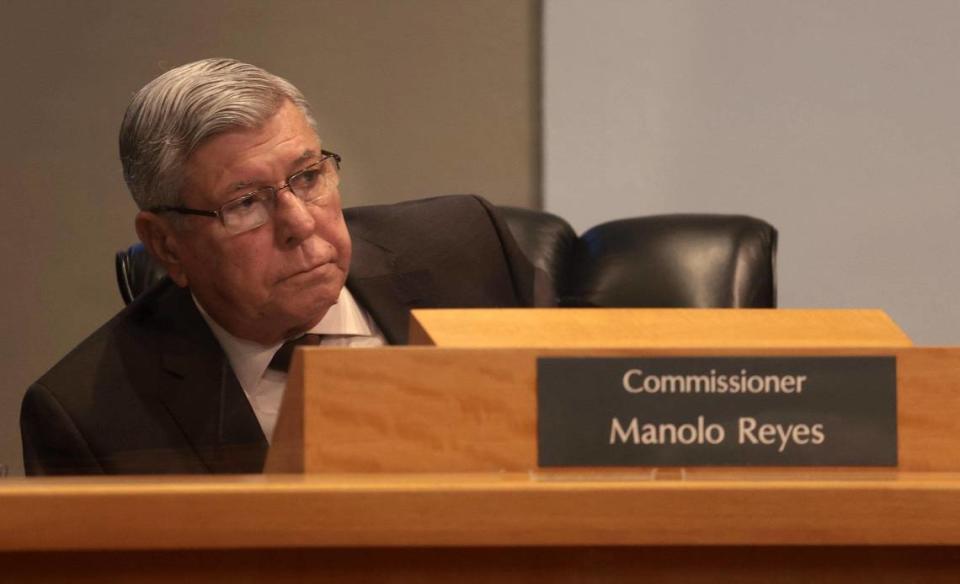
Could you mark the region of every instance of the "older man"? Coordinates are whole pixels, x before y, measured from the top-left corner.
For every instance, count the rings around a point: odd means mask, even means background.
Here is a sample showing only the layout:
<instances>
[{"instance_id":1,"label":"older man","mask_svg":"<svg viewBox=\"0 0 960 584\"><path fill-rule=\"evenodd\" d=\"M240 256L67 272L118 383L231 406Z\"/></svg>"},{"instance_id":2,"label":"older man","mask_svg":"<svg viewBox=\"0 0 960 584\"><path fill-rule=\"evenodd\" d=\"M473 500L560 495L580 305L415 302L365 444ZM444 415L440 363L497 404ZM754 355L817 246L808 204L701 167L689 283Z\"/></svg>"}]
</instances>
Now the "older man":
<instances>
[{"instance_id":1,"label":"older man","mask_svg":"<svg viewBox=\"0 0 960 584\"><path fill-rule=\"evenodd\" d=\"M134 96L121 126L120 151L126 182L140 210L134 221L139 238L170 275L90 336L27 390L20 417L27 474L261 472L286 380L285 362L293 343L304 341L350 346L405 342L410 307L524 306L532 304L533 272L492 207L477 197L445 197L395 205L341 210L339 156L324 147L304 96L287 81L251 65L219 58L187 64L159 76Z\"/></svg>"}]
</instances>

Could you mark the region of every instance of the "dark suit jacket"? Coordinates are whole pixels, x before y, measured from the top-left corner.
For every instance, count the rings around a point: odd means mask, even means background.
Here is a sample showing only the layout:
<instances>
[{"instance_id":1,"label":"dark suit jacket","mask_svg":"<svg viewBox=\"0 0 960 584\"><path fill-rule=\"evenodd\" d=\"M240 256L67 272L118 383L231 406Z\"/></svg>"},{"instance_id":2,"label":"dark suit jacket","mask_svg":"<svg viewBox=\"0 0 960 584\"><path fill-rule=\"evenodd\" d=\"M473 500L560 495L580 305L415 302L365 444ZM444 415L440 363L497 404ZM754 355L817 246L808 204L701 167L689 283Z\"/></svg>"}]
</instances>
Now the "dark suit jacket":
<instances>
[{"instance_id":1,"label":"dark suit jacket","mask_svg":"<svg viewBox=\"0 0 960 584\"><path fill-rule=\"evenodd\" d=\"M261 473L268 445L253 412L219 344L194 305L189 292L166 279L142 295L84 341L27 390L20 414L26 474ZM533 271L492 206L476 196L450 196L392 205L345 209L354 251L347 285L360 304L371 313L391 344L406 343L409 309L421 307L515 307L533 304Z\"/></svg>"}]
</instances>

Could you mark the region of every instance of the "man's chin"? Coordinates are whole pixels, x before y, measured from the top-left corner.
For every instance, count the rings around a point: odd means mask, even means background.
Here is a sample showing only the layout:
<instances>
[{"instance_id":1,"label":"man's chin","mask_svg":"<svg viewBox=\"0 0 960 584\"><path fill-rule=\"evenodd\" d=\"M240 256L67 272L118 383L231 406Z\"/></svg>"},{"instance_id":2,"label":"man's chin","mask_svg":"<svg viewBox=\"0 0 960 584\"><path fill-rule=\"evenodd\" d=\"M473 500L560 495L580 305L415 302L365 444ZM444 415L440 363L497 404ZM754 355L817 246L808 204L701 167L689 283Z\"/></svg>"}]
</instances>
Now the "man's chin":
<instances>
[{"instance_id":1,"label":"man's chin","mask_svg":"<svg viewBox=\"0 0 960 584\"><path fill-rule=\"evenodd\" d=\"M288 338L293 335L304 333L315 327L324 317L332 306L338 302L336 296L332 301L328 299L318 304L307 307L304 307L300 310L285 311L284 316L279 320L289 324L286 328L287 333L284 337Z\"/></svg>"}]
</instances>

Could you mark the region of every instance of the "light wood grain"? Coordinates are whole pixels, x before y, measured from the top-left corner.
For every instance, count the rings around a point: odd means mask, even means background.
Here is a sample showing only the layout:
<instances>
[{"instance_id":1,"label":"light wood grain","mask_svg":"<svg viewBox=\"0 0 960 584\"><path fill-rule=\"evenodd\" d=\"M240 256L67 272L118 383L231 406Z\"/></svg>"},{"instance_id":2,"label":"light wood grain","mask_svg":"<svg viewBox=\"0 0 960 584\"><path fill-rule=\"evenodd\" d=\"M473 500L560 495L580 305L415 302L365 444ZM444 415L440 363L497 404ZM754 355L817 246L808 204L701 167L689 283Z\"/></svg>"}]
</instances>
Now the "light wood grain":
<instances>
[{"instance_id":1,"label":"light wood grain","mask_svg":"<svg viewBox=\"0 0 960 584\"><path fill-rule=\"evenodd\" d=\"M0 550L203 549L318 547L725 545L960 545L960 473L901 473L873 476L833 473L796 478L710 478L709 473L680 480L560 480L521 473L465 474L345 475L322 477L251 477L151 479L32 479L7 481L0 486L0 509L5 522L0 534Z\"/></svg>"},{"instance_id":2,"label":"light wood grain","mask_svg":"<svg viewBox=\"0 0 960 584\"><path fill-rule=\"evenodd\" d=\"M728 469L722 472L694 471L680 480L578 479L568 476L521 473L449 474L50 479L13 479L0 482L0 582L450 582L717 582L954 582L960 561L960 473L820 472L751 474L749 478Z\"/></svg>"},{"instance_id":3,"label":"light wood grain","mask_svg":"<svg viewBox=\"0 0 960 584\"><path fill-rule=\"evenodd\" d=\"M281 409L275 426L268 458L265 464L265 472L288 472L301 473L305 471L304 447L306 443L304 432L304 413L305 369L302 351L295 351L288 374L287 386L284 393L283 403L288 404Z\"/></svg>"},{"instance_id":4,"label":"light wood grain","mask_svg":"<svg viewBox=\"0 0 960 584\"><path fill-rule=\"evenodd\" d=\"M341 472L473 472L524 471L536 468L536 361L539 356L657 356L696 355L727 356L745 353L741 349L555 350L529 349L449 349L426 347L371 349L304 349L302 361L309 387L303 392L292 391L284 401L283 410L303 410L303 444L284 444L281 437L274 444L286 450L285 461L297 460L296 466L286 467L279 461L269 466L274 471ZM960 349L904 348L900 349L753 349L747 354L798 356L864 355L893 356L897 359L899 468L905 471L960 471Z\"/></svg>"},{"instance_id":5,"label":"light wood grain","mask_svg":"<svg viewBox=\"0 0 960 584\"><path fill-rule=\"evenodd\" d=\"M613 348L689 348L722 347L767 348L906 347L912 344L908 336L881 310L860 309L516 309L432 309L412 311L410 344L434 345L442 347Z\"/></svg>"}]
</instances>

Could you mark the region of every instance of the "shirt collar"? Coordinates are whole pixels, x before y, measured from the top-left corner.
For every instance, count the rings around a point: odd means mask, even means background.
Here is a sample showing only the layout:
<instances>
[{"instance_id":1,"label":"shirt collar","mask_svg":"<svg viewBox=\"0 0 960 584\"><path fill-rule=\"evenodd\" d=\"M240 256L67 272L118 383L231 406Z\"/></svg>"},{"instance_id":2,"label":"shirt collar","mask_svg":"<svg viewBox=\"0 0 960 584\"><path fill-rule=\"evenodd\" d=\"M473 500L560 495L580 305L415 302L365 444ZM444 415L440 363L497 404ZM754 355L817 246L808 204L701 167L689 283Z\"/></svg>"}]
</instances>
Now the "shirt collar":
<instances>
[{"instance_id":1,"label":"shirt collar","mask_svg":"<svg viewBox=\"0 0 960 584\"><path fill-rule=\"evenodd\" d=\"M264 345L234 336L217 323L204 309L195 296L191 295L195 304L222 347L241 386L248 393L253 393L274 355L283 343ZM330 307L320 322L307 332L324 335L369 336L374 334L361 309L347 288L343 286L335 304Z\"/></svg>"}]
</instances>

